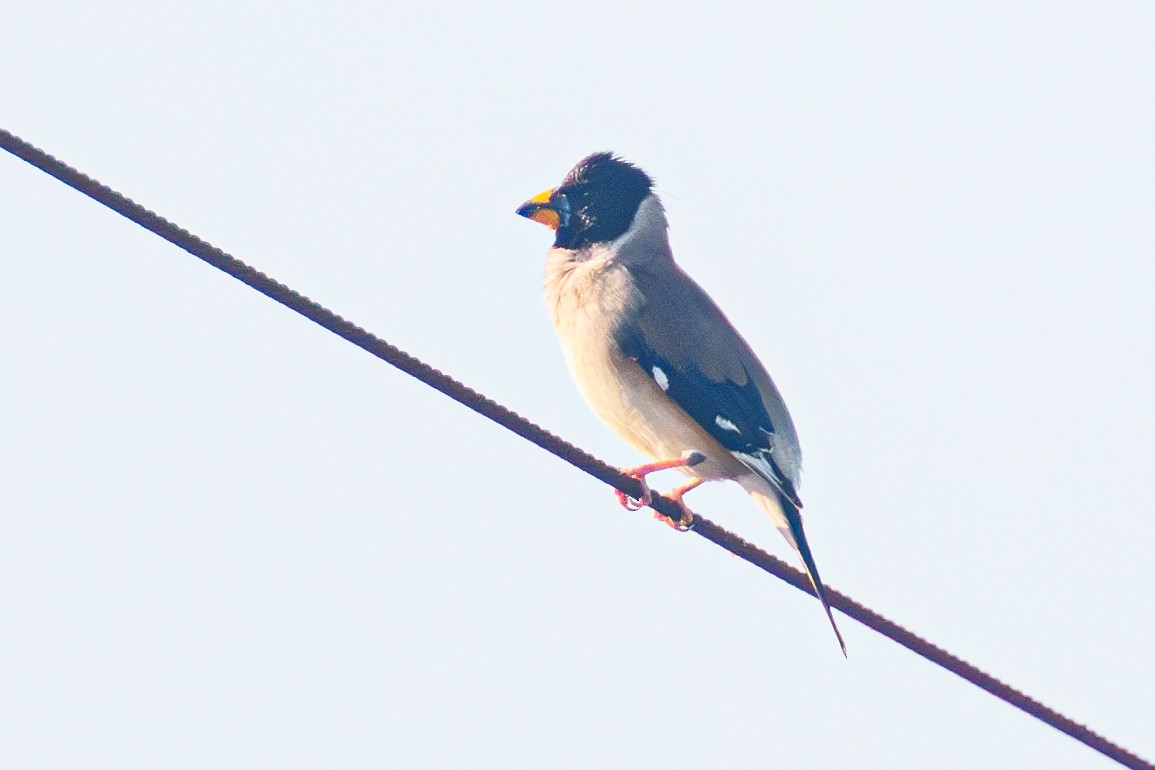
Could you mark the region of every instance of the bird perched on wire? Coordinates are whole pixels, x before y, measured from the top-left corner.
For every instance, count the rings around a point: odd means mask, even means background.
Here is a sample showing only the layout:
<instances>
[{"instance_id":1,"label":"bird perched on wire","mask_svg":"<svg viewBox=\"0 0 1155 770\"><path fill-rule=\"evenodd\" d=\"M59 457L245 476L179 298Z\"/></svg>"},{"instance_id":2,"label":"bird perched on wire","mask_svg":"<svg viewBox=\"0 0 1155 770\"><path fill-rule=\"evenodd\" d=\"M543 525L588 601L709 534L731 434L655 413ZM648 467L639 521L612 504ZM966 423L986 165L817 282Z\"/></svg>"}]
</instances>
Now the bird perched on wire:
<instances>
[{"instance_id":1,"label":"bird perched on wire","mask_svg":"<svg viewBox=\"0 0 1155 770\"><path fill-rule=\"evenodd\" d=\"M574 379L595 412L616 432L654 461L625 471L641 481L646 494L636 503L619 492L622 504L636 508L649 502L645 474L676 467L693 479L667 494L684 507L682 526L689 526L693 517L681 497L706 480L736 480L762 508L799 555L845 654L846 650L804 532L798 493L802 457L795 429L784 402L762 364L711 298L674 262L667 234L668 219L645 171L609 153L596 153L579 162L558 186L526 201L516 212L555 230L555 241L547 256L543 294Z\"/></svg>"}]
</instances>

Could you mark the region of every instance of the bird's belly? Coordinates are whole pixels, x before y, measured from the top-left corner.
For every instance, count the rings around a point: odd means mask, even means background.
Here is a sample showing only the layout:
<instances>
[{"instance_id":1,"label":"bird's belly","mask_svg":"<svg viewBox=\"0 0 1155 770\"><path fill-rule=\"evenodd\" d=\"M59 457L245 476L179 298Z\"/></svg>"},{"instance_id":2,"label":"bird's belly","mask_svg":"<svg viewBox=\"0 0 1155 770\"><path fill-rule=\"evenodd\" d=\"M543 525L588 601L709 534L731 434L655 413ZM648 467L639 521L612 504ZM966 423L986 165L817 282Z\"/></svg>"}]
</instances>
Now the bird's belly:
<instances>
[{"instance_id":1,"label":"bird's belly","mask_svg":"<svg viewBox=\"0 0 1155 770\"><path fill-rule=\"evenodd\" d=\"M749 472L746 468L667 396L636 362L613 351L605 351L603 355L593 356L569 357L572 373L581 391L595 412L617 433L636 448L656 460L675 459L690 451L698 451L705 455L706 461L695 466L682 469L686 474L706 479L734 478Z\"/></svg>"}]
</instances>

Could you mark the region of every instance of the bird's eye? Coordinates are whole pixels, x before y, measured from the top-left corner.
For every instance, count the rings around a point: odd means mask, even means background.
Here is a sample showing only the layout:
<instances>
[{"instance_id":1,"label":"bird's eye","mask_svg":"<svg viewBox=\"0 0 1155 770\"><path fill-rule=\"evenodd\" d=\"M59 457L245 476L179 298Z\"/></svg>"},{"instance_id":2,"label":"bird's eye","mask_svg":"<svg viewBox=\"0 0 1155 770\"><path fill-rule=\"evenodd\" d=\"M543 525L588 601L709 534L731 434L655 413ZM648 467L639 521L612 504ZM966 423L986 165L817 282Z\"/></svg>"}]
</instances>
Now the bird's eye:
<instances>
[{"instance_id":1,"label":"bird's eye","mask_svg":"<svg viewBox=\"0 0 1155 770\"><path fill-rule=\"evenodd\" d=\"M552 208L557 212L559 220L558 229L564 229L568 226L571 216L571 208L569 200L565 193L561 192L555 192L551 197L550 203Z\"/></svg>"}]
</instances>

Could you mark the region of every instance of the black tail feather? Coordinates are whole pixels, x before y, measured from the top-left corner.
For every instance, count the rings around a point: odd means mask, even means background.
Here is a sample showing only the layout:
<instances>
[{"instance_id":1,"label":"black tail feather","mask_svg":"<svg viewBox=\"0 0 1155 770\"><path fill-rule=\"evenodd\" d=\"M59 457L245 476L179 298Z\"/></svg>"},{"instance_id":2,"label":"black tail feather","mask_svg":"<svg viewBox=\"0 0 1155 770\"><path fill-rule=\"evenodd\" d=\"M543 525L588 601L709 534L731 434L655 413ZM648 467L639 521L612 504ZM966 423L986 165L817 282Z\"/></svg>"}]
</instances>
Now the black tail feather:
<instances>
[{"instance_id":1,"label":"black tail feather","mask_svg":"<svg viewBox=\"0 0 1155 770\"><path fill-rule=\"evenodd\" d=\"M821 579L811 551L803 529L801 514L797 506L780 491L777 496L780 505L788 521L790 531L802 560L815 593L822 604L845 657L848 657L846 645L834 618L828 599L825 587Z\"/></svg>"}]
</instances>

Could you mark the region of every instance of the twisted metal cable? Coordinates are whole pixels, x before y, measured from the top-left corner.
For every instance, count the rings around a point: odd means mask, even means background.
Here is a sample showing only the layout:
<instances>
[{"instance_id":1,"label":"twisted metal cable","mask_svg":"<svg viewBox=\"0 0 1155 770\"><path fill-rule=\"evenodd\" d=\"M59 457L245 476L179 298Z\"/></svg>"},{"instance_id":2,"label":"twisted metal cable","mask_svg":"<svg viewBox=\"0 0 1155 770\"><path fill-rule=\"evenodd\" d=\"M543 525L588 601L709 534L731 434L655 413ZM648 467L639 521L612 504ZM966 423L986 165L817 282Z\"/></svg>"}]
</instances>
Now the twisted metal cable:
<instances>
[{"instance_id":1,"label":"twisted metal cable","mask_svg":"<svg viewBox=\"0 0 1155 770\"><path fill-rule=\"evenodd\" d=\"M0 127L0 147L182 249L307 318L603 482L636 498L643 494L642 483L579 448L271 278ZM1155 770L1155 765L913 633L828 586L829 605L901 645L1132 770ZM815 596L807 575L716 524L696 514L689 530L804 592ZM677 521L683 510L669 499L653 493L650 507Z\"/></svg>"}]
</instances>

